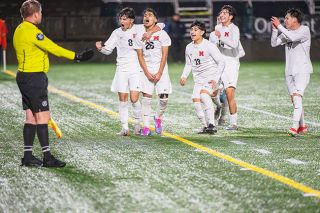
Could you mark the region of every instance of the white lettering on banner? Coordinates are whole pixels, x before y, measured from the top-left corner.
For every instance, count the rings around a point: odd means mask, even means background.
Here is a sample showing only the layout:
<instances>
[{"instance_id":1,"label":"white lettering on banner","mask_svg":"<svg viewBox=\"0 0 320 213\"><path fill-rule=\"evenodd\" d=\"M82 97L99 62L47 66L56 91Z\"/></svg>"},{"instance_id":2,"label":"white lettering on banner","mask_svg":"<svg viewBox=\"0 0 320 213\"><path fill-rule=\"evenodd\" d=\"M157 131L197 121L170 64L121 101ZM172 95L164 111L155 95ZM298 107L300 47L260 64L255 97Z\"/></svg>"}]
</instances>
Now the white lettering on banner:
<instances>
[{"instance_id":1,"label":"white lettering on banner","mask_svg":"<svg viewBox=\"0 0 320 213\"><path fill-rule=\"evenodd\" d=\"M256 17L254 21L254 31L258 33L259 34L266 34L266 33L270 34L272 30L272 26L271 21L266 19L267 18L260 17ZM312 34L319 34L320 32L317 32L315 28L316 22L317 21L313 18L310 19L302 22L302 25L305 25L309 27L311 31ZM284 18L280 18L282 25L284 25Z\"/></svg>"}]
</instances>

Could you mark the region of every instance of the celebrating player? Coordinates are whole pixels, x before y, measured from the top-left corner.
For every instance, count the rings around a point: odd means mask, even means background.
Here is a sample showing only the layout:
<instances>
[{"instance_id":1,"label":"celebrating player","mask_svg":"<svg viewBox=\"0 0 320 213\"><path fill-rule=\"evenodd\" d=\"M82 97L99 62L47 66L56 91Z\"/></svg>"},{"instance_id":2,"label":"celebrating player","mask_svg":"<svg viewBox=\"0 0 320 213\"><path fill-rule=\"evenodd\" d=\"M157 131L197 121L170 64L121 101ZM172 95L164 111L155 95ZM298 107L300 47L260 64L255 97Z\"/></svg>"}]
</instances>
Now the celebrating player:
<instances>
[{"instance_id":1,"label":"celebrating player","mask_svg":"<svg viewBox=\"0 0 320 213\"><path fill-rule=\"evenodd\" d=\"M281 25L279 19L275 17L271 18L273 28L271 40L271 46L275 47L279 45L285 45L286 62L285 71L285 77L287 86L293 105L293 122L292 126L289 130L289 132L292 136L296 136L299 134L307 132L307 127L304 120L304 112L302 102L302 97L310 79L310 75L313 71L312 64L310 58L310 53L311 39L310 30L308 26L301 25L303 15L301 11L297 9L290 9L286 12L285 21L286 29ZM279 30L281 34L279 35Z\"/></svg>"},{"instance_id":2,"label":"celebrating player","mask_svg":"<svg viewBox=\"0 0 320 213\"><path fill-rule=\"evenodd\" d=\"M142 34L138 34L135 44L135 48L137 52L139 61L145 75L142 78L142 91L143 95L142 104L143 124L144 124L142 135L146 136L151 135L149 127L150 123L151 105L152 96L154 89L156 89L156 93L159 97L156 116L154 117L155 125L155 130L157 134L162 134L162 117L168 104L168 97L172 91L170 78L168 72L167 59L169 46L171 45L171 39L165 31L161 30L153 34L153 36L149 40L143 41L141 40ZM149 8L143 12L143 20L144 26L147 32L151 32L156 25L158 17L156 13L153 9Z\"/></svg>"},{"instance_id":3,"label":"celebrating player","mask_svg":"<svg viewBox=\"0 0 320 213\"><path fill-rule=\"evenodd\" d=\"M101 41L96 42L97 49L102 53L107 55L111 54L114 48L117 48L117 66L115 75L111 87L111 92L117 92L119 97L119 111L122 128L118 135L125 136L129 136L128 119L128 94L130 90L130 98L133 109L133 116L135 120L135 134L140 134L141 126L140 127L141 115L141 104L139 100L139 93L141 90L141 74L142 70L139 63L135 49L133 47L134 40L138 32L145 33L145 29L143 25L138 25L134 24L135 15L133 8L123 8L119 14L119 19L120 27L113 31L109 39L105 42L103 47ZM143 36L149 39L150 35L164 27L164 24L159 24L159 26L156 25L153 29Z\"/></svg>"},{"instance_id":4,"label":"celebrating player","mask_svg":"<svg viewBox=\"0 0 320 213\"><path fill-rule=\"evenodd\" d=\"M213 44L206 39L204 39L206 32L205 24L195 20L190 27L190 34L192 42L187 45L185 52L186 63L179 83L184 86L186 82L187 78L191 71L192 71L195 84L193 89L192 100L198 117L203 127L201 133L209 133L211 134L217 132L214 120L214 108L211 96L217 96L217 85L220 80L225 64L222 56L217 46ZM201 101L204 105L202 107Z\"/></svg>"},{"instance_id":5,"label":"celebrating player","mask_svg":"<svg viewBox=\"0 0 320 213\"><path fill-rule=\"evenodd\" d=\"M239 29L233 22L236 16L236 11L232 6L228 5L224 5L221 9L219 15L219 19L220 23L215 27L215 31L210 34L210 41L217 44L220 51L221 52L226 63L224 71L221 78L225 89L229 107L230 115L230 123L228 127L225 128L228 130L238 130L237 121L237 107L235 99L235 91L237 84L238 77L240 65L239 58L245 55L242 47L240 43L240 34Z\"/></svg>"}]
</instances>

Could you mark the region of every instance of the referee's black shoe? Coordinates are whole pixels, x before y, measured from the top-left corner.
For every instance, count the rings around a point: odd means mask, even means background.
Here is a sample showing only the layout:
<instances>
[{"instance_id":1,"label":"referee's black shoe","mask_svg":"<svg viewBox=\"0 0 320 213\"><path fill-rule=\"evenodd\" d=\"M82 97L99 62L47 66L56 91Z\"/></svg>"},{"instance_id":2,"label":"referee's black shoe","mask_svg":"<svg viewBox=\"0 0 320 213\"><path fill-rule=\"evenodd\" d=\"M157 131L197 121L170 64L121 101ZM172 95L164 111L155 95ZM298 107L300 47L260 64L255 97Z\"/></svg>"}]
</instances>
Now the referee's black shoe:
<instances>
[{"instance_id":1,"label":"referee's black shoe","mask_svg":"<svg viewBox=\"0 0 320 213\"><path fill-rule=\"evenodd\" d=\"M52 155L51 155L48 157L43 159L43 167L65 167L66 163L57 159Z\"/></svg>"},{"instance_id":2,"label":"referee's black shoe","mask_svg":"<svg viewBox=\"0 0 320 213\"><path fill-rule=\"evenodd\" d=\"M25 158L25 157L21 159L21 166L32 167L38 167L42 166L43 162L34 156L32 155L31 157L27 158Z\"/></svg>"}]
</instances>

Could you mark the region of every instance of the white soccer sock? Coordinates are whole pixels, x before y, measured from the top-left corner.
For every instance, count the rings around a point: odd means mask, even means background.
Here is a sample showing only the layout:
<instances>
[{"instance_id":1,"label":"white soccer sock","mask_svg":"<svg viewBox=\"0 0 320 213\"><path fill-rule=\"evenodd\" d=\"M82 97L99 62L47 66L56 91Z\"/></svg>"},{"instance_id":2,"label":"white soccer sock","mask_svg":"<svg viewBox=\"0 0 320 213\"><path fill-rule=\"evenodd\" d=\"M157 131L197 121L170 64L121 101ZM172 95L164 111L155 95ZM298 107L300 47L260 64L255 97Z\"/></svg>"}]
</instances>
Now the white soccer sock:
<instances>
[{"instance_id":1,"label":"white soccer sock","mask_svg":"<svg viewBox=\"0 0 320 213\"><path fill-rule=\"evenodd\" d=\"M197 116L201 123L204 128L205 126L206 128L207 124L205 117L204 111L202 107L202 104L199 102L194 102L194 105Z\"/></svg>"},{"instance_id":2,"label":"white soccer sock","mask_svg":"<svg viewBox=\"0 0 320 213\"><path fill-rule=\"evenodd\" d=\"M157 117L155 118L160 118L162 117L164 113L166 108L167 108L168 98L159 98L158 102L157 111Z\"/></svg>"},{"instance_id":3,"label":"white soccer sock","mask_svg":"<svg viewBox=\"0 0 320 213\"><path fill-rule=\"evenodd\" d=\"M305 126L304 115L304 109L302 105L302 111L300 119L299 124L300 127Z\"/></svg>"},{"instance_id":4,"label":"white soccer sock","mask_svg":"<svg viewBox=\"0 0 320 213\"><path fill-rule=\"evenodd\" d=\"M230 120L230 125L237 125L237 113L233 114L230 114L229 118Z\"/></svg>"},{"instance_id":5,"label":"white soccer sock","mask_svg":"<svg viewBox=\"0 0 320 213\"><path fill-rule=\"evenodd\" d=\"M142 100L142 114L144 127L148 127L149 129L150 123L151 106L151 104L152 98L147 97L143 97Z\"/></svg>"},{"instance_id":6,"label":"white soccer sock","mask_svg":"<svg viewBox=\"0 0 320 213\"><path fill-rule=\"evenodd\" d=\"M126 130L130 129L128 127L128 104L127 100L126 102L121 102L120 100L119 107L119 111L120 119L122 127L122 129L126 129Z\"/></svg>"},{"instance_id":7,"label":"white soccer sock","mask_svg":"<svg viewBox=\"0 0 320 213\"><path fill-rule=\"evenodd\" d=\"M293 115L293 126L291 126L297 130L299 126L299 122L301 118L303 108L302 107L302 97L300 96L293 96L293 104L294 108Z\"/></svg>"},{"instance_id":8,"label":"white soccer sock","mask_svg":"<svg viewBox=\"0 0 320 213\"><path fill-rule=\"evenodd\" d=\"M206 93L201 93L200 95L202 103L203 103L205 114L207 120L209 124L215 124L214 119L214 108L212 100L210 96Z\"/></svg>"},{"instance_id":9,"label":"white soccer sock","mask_svg":"<svg viewBox=\"0 0 320 213\"><path fill-rule=\"evenodd\" d=\"M137 102L133 103L132 102L133 112L133 116L135 120L135 123L138 124L141 122L141 104L139 100Z\"/></svg>"}]
</instances>

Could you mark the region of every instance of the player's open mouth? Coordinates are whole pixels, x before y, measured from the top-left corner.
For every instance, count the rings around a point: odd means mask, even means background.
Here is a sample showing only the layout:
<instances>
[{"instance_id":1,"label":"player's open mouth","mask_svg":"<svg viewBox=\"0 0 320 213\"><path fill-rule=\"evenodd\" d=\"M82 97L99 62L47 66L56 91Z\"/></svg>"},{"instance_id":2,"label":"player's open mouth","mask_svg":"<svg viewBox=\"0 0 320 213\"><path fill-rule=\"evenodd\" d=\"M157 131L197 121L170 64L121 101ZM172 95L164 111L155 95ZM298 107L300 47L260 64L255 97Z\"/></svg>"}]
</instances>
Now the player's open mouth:
<instances>
[{"instance_id":1,"label":"player's open mouth","mask_svg":"<svg viewBox=\"0 0 320 213\"><path fill-rule=\"evenodd\" d=\"M149 20L147 19L146 18L145 23L149 23Z\"/></svg>"}]
</instances>

